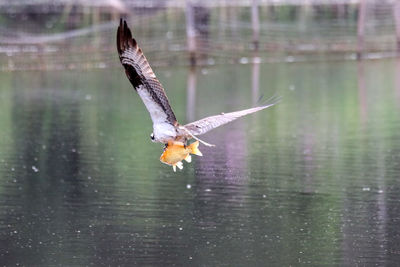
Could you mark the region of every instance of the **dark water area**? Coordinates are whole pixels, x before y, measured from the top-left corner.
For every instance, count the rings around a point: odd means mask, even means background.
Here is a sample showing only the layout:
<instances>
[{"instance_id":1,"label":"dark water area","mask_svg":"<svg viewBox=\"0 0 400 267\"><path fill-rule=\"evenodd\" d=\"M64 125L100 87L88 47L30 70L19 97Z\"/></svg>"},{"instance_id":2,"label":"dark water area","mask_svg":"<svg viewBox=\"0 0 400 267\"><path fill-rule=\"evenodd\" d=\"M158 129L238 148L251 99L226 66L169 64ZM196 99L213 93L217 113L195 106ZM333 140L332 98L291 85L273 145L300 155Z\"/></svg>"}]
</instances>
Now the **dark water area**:
<instances>
[{"instance_id":1,"label":"dark water area","mask_svg":"<svg viewBox=\"0 0 400 267\"><path fill-rule=\"evenodd\" d=\"M394 59L356 62L349 61L232 65L192 69L167 67L154 69L166 90L178 120L183 123L209 115L241 109L253 105L263 94L267 98L276 93L284 98L278 105L242 119L207 134L203 139L217 146L212 148L200 146L203 157L194 156L190 164L184 162L184 170L175 172L159 161L163 145L150 142L152 124L143 104L128 82L122 68L81 71L0 72L0 264L6 266L86 266L134 266L300 266L395 266L400 259L400 62Z\"/></svg>"}]
</instances>

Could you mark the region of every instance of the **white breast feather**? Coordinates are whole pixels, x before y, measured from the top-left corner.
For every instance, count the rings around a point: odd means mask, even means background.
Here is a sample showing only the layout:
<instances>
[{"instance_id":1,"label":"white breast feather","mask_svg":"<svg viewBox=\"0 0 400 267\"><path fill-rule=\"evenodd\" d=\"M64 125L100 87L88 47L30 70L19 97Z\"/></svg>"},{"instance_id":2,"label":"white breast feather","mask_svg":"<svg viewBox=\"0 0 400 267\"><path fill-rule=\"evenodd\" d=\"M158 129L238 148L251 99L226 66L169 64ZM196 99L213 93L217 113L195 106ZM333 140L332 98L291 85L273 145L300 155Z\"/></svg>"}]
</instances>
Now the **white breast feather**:
<instances>
[{"instance_id":1,"label":"white breast feather","mask_svg":"<svg viewBox=\"0 0 400 267\"><path fill-rule=\"evenodd\" d=\"M142 85L137 88L138 93L145 105L150 114L151 118L153 122L153 132L157 140L162 142L166 142L171 139L175 137L176 135L175 127L168 122L167 118L167 114L163 111L162 107L155 102L145 87L144 89L143 85Z\"/></svg>"}]
</instances>

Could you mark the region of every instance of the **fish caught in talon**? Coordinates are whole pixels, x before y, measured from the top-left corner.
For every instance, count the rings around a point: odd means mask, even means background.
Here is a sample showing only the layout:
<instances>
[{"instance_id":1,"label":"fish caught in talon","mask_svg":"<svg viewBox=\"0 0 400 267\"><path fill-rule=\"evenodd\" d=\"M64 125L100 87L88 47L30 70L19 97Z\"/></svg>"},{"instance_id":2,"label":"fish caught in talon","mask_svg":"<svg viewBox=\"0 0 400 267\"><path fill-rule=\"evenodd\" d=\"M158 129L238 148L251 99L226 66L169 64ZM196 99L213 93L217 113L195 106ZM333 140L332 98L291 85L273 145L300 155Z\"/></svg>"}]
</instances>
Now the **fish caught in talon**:
<instances>
[{"instance_id":1,"label":"fish caught in talon","mask_svg":"<svg viewBox=\"0 0 400 267\"><path fill-rule=\"evenodd\" d=\"M198 149L199 142L210 147L215 146L198 138L198 136L206 133L218 127L228 123L246 115L265 109L274 105L280 101L280 97L274 96L262 104L255 107L233 112L226 113L222 112L221 114L207 117L184 125L179 124L170 105L164 89L154 73L136 40L132 38L132 34L125 20L121 19L117 32L117 49L121 63L125 70L127 77L135 90L139 95L148 111L153 123L153 132L150 136L152 141L166 144L164 151L160 158L161 162L171 165L176 172L176 167L183 169L182 159L191 162L191 154L202 156L202 153ZM186 146L186 142L194 138L196 141L188 146Z\"/></svg>"},{"instance_id":2,"label":"fish caught in talon","mask_svg":"<svg viewBox=\"0 0 400 267\"><path fill-rule=\"evenodd\" d=\"M177 167L182 170L183 166L182 160L186 160L189 164L191 161L191 154L202 156L202 154L198 148L199 144L199 141L196 141L186 146L183 142L175 141L169 141L166 145L166 147L160 158L160 161L168 165L172 166L175 172Z\"/></svg>"}]
</instances>

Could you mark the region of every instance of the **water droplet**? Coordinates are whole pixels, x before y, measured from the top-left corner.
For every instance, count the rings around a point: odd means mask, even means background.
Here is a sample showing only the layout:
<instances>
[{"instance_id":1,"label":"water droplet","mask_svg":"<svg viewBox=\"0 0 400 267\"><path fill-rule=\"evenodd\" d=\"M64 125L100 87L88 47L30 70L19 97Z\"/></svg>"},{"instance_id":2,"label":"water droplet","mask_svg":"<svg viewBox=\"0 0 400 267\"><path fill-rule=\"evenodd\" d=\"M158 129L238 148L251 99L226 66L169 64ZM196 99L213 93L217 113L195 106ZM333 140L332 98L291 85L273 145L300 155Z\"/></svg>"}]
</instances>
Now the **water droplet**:
<instances>
[{"instance_id":1,"label":"water droplet","mask_svg":"<svg viewBox=\"0 0 400 267\"><path fill-rule=\"evenodd\" d=\"M101 69L103 69L107 67L106 63L102 62L101 62L97 64L97 67Z\"/></svg>"},{"instance_id":2,"label":"water droplet","mask_svg":"<svg viewBox=\"0 0 400 267\"><path fill-rule=\"evenodd\" d=\"M293 56L290 56L286 57L286 62L294 62L294 57Z\"/></svg>"},{"instance_id":3,"label":"water droplet","mask_svg":"<svg viewBox=\"0 0 400 267\"><path fill-rule=\"evenodd\" d=\"M207 60L207 64L210 65L214 65L215 64L215 60L212 58L208 58Z\"/></svg>"},{"instance_id":4,"label":"water droplet","mask_svg":"<svg viewBox=\"0 0 400 267\"><path fill-rule=\"evenodd\" d=\"M248 64L249 61L247 57L243 57L240 59L240 63L243 64Z\"/></svg>"},{"instance_id":5,"label":"water droplet","mask_svg":"<svg viewBox=\"0 0 400 267\"><path fill-rule=\"evenodd\" d=\"M173 32L172 31L168 31L167 33L166 31L166 36L168 39L172 39L173 37Z\"/></svg>"}]
</instances>

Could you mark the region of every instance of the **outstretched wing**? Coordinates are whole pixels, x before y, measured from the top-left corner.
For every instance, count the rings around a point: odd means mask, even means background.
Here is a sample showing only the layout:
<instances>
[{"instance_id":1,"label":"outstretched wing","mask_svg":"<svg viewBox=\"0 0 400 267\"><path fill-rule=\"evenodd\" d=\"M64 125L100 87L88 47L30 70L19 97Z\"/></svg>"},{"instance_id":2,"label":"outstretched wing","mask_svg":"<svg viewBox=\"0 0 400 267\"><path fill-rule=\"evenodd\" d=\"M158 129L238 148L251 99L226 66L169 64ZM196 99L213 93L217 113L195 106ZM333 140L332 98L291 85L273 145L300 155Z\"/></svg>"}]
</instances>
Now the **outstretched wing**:
<instances>
[{"instance_id":1,"label":"outstretched wing","mask_svg":"<svg viewBox=\"0 0 400 267\"><path fill-rule=\"evenodd\" d=\"M273 97L273 99L268 100L266 104L260 106L239 111L227 113L221 113L223 114L207 117L202 119L188 124L183 126L185 128L190 131L191 135L201 135L205 133L222 125L226 124L239 118L252 113L265 109L274 105L280 101L280 97Z\"/></svg>"},{"instance_id":2,"label":"outstretched wing","mask_svg":"<svg viewBox=\"0 0 400 267\"><path fill-rule=\"evenodd\" d=\"M156 77L142 51L138 46L136 40L132 38L132 34L126 22L121 19L120 22L117 33L117 47L120 60L125 69L126 74L134 88L138 93L150 114L153 124L163 123L167 122L173 125L177 125L177 120L171 108L163 87Z\"/></svg>"}]
</instances>

